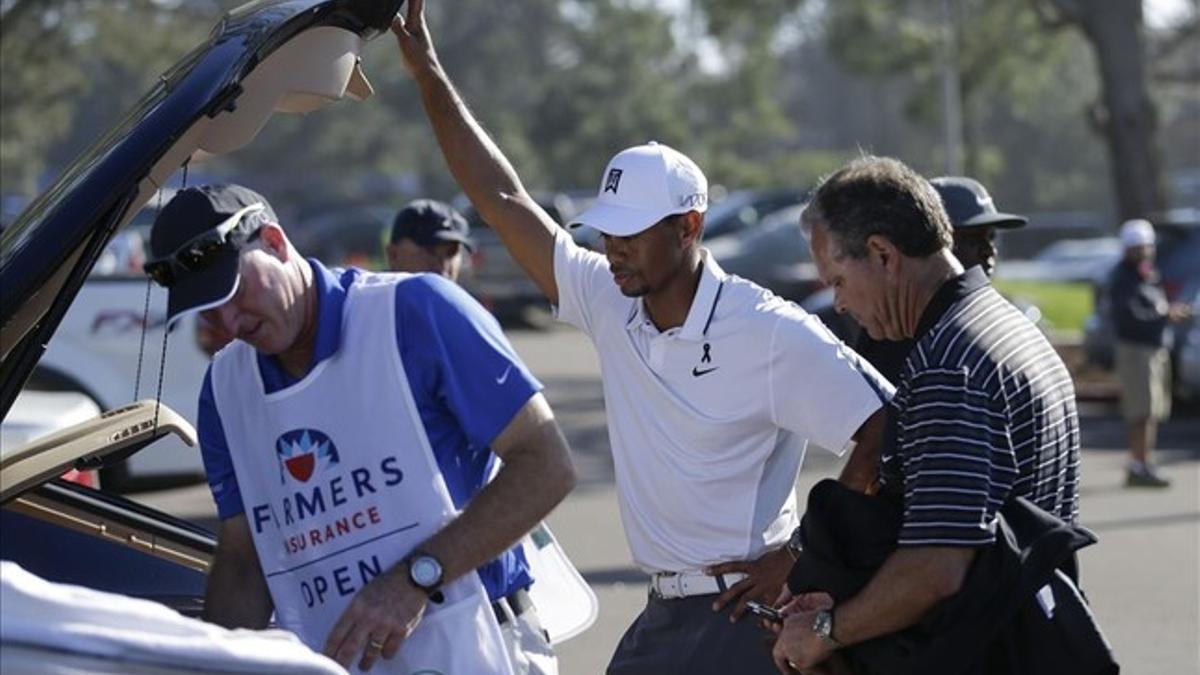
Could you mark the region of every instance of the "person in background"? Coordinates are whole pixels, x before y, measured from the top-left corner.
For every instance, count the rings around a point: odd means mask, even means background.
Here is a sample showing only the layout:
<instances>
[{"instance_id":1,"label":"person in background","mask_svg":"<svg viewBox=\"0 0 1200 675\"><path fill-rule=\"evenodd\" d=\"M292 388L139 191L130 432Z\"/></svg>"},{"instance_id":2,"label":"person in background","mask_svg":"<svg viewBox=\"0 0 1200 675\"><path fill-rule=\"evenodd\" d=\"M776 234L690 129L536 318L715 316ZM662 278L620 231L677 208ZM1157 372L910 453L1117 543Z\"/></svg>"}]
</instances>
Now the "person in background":
<instances>
[{"instance_id":1,"label":"person in background","mask_svg":"<svg viewBox=\"0 0 1200 675\"><path fill-rule=\"evenodd\" d=\"M424 272L439 274L452 281L457 281L463 267L465 253L474 252L474 243L470 237L470 228L466 219L450 205L435 200L419 199L409 203L397 213L393 222L390 239L385 251L389 270L415 273Z\"/></svg>"},{"instance_id":2,"label":"person in background","mask_svg":"<svg viewBox=\"0 0 1200 675\"><path fill-rule=\"evenodd\" d=\"M939 195L950 219L953 239L952 251L966 269L979 265L988 277L994 276L997 262L995 239L997 230L1008 230L1024 227L1028 222L1026 217L997 211L993 199L981 183L969 177L938 177L930 181Z\"/></svg>"},{"instance_id":3,"label":"person in background","mask_svg":"<svg viewBox=\"0 0 1200 675\"><path fill-rule=\"evenodd\" d=\"M1150 222L1140 219L1126 221L1119 231L1125 254L1113 270L1109 284L1111 305L1116 335L1116 369L1121 391L1121 412L1127 427L1130 454L1125 483L1132 487L1168 487L1169 482L1152 463L1151 457L1157 438L1157 423L1169 417L1171 405L1170 323L1185 320L1191 312L1186 305L1169 303L1155 264L1156 234Z\"/></svg>"}]
</instances>

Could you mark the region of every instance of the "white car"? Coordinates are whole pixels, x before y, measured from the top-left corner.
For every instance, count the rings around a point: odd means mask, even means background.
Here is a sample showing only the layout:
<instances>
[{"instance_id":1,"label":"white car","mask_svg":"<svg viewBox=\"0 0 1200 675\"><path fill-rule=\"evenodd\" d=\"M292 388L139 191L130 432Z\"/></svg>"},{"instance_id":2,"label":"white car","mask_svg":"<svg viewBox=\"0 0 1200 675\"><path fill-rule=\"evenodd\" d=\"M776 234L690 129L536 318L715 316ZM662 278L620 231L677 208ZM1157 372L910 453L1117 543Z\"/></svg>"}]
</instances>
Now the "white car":
<instances>
[{"instance_id":1,"label":"white car","mask_svg":"<svg viewBox=\"0 0 1200 675\"><path fill-rule=\"evenodd\" d=\"M199 392L210 356L201 345L196 316L188 317L176 323L169 335L165 334L166 290L148 282L144 275L121 274L112 276L91 276L81 288L33 374L23 396L33 391L66 392L88 399L98 410L109 410L134 401L159 397L158 386L162 383L161 400L194 424ZM120 491L173 482L202 480L204 468L198 451L174 440L165 440L104 471L101 478L107 488ZM166 336L166 370L160 374Z\"/></svg>"},{"instance_id":2,"label":"white car","mask_svg":"<svg viewBox=\"0 0 1200 675\"><path fill-rule=\"evenodd\" d=\"M76 392L52 392L25 390L18 396L8 414L0 425L0 448L18 448L65 428L98 416L102 411L91 398ZM95 487L97 483L96 471L81 471L73 468L63 474L64 479Z\"/></svg>"}]
</instances>

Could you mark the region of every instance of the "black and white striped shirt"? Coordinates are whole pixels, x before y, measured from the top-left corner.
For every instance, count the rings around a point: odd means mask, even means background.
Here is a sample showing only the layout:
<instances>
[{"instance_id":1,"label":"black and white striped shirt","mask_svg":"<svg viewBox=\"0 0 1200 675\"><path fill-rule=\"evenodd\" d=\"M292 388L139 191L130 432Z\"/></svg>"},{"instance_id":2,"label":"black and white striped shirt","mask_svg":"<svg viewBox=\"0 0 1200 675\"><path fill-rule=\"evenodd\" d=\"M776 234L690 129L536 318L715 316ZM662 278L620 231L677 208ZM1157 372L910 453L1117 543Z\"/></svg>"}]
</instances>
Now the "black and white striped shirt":
<instances>
[{"instance_id":1,"label":"black and white striped shirt","mask_svg":"<svg viewBox=\"0 0 1200 675\"><path fill-rule=\"evenodd\" d=\"M885 449L881 477L887 490L904 492L904 520L898 543L902 546L980 546L994 541L996 513L1011 496L1024 496L1046 511L1074 524L1078 516L1079 431L1073 382L1061 359L1039 330L991 286L979 267L945 283L929 304L918 327L916 345L906 361L893 403L895 445Z\"/></svg>"}]
</instances>

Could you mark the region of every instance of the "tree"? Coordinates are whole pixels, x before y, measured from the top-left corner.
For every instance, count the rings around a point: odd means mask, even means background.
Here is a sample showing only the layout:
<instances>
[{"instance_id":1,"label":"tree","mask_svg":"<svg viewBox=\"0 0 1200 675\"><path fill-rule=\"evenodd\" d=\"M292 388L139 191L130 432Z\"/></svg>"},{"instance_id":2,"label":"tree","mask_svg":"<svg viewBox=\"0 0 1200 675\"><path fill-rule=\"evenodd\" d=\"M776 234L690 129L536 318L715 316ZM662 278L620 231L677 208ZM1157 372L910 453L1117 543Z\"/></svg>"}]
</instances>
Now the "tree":
<instances>
[{"instance_id":1,"label":"tree","mask_svg":"<svg viewBox=\"0 0 1200 675\"><path fill-rule=\"evenodd\" d=\"M1048 126L1075 133L1045 115L1079 104L1086 127L1102 138L1107 151L1114 211L1122 218L1155 214L1165 207L1156 107L1150 92L1151 72L1165 81L1190 81L1198 75L1192 61L1177 58L1200 34L1200 12L1193 11L1190 21L1156 41L1145 31L1141 0L1032 0L1020 3L998 3L979 0L906 0L885 3L877 0L844 0L829 6L829 41L834 54L859 72L912 78L917 85L910 100L910 115L931 125L938 121L932 91L940 41L938 6L949 1L959 9L960 20L955 24L967 146L966 171L985 179L1002 179L1015 185L1026 180L1021 195L1035 189L1061 195L1080 193L1087 183L1072 174L1091 167L1081 161L1034 181L1003 168L1007 154L1029 163L1030 154L1051 144L1063 146L1061 138L1044 134ZM1089 46L1094 77L1064 81L1063 74L1078 70L1070 61L1077 58L1076 36ZM1037 109L1039 120L1026 119L1027 138L1043 137L1035 144L1001 131ZM1035 174L1062 162L1061 152L1031 166ZM1074 155L1084 150L1068 143L1062 149ZM1035 86L1039 82L1055 84L1051 89ZM1085 92L1089 98L1081 104L1076 101ZM1050 102L1036 100L1048 94Z\"/></svg>"},{"instance_id":2,"label":"tree","mask_svg":"<svg viewBox=\"0 0 1200 675\"><path fill-rule=\"evenodd\" d=\"M938 91L942 74L943 42L948 28L957 46L954 64L964 113L965 172L985 178L998 169L991 157L1004 150L997 146L989 129L985 131L980 121L998 107L1023 104L1040 93L1037 84L1045 81L1063 58L1067 47L1061 39L1040 34L1036 15L1020 4L967 0L955 2L954 20L946 27L941 0L910 0L898 4L861 0L848 0L831 8L826 36L831 50L842 61L859 72L879 76L907 78L910 82L905 109L911 118L932 128L944 124Z\"/></svg>"},{"instance_id":3,"label":"tree","mask_svg":"<svg viewBox=\"0 0 1200 675\"><path fill-rule=\"evenodd\" d=\"M55 57L71 47L62 25L72 19L72 12L63 11L41 18L36 15L34 2L24 1L6 4L0 18L0 69L4 70L0 89L0 180L5 192L32 194L36 189L36 178L45 166L44 156L50 144L68 130L75 108L70 95L85 84L80 66Z\"/></svg>"},{"instance_id":4,"label":"tree","mask_svg":"<svg viewBox=\"0 0 1200 675\"><path fill-rule=\"evenodd\" d=\"M57 169L115 123L162 71L203 38L220 9L212 3L155 0L11 0L0 3L0 161L0 180L6 193L36 194L46 171Z\"/></svg>"},{"instance_id":5,"label":"tree","mask_svg":"<svg viewBox=\"0 0 1200 675\"><path fill-rule=\"evenodd\" d=\"M1045 25L1051 28L1073 25L1080 29L1094 49L1101 85L1101 97L1089 110L1089 122L1104 138L1108 147L1118 215L1122 218L1145 217L1163 211L1166 205L1162 182L1160 153L1156 143L1156 109L1149 93L1147 59L1142 0L1034 0L1034 5L1045 19Z\"/></svg>"}]
</instances>

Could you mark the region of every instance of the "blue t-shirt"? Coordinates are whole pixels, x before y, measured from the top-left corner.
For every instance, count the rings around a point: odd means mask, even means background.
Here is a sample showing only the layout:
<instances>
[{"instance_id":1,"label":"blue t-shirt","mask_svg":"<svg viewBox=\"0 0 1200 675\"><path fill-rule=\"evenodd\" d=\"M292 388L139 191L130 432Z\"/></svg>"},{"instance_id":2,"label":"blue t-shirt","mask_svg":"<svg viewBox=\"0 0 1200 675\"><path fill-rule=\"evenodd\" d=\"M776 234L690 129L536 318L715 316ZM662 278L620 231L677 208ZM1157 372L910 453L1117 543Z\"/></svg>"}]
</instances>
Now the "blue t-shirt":
<instances>
[{"instance_id":1,"label":"blue t-shirt","mask_svg":"<svg viewBox=\"0 0 1200 675\"><path fill-rule=\"evenodd\" d=\"M417 409L454 504L460 509L483 488L497 459L489 446L541 386L516 355L494 318L457 285L437 275L421 274L405 278L396 285L396 342ZM201 390L197 422L201 451L208 479L221 520L245 512L223 427L214 401L210 367ZM347 291L362 271L357 269L333 270L310 258L318 294L318 324L313 365L335 354L341 346L341 321ZM523 553L517 546L477 570L491 600L503 597L532 583ZM299 382L285 372L274 357L258 354L258 365L267 394Z\"/></svg>"}]
</instances>

